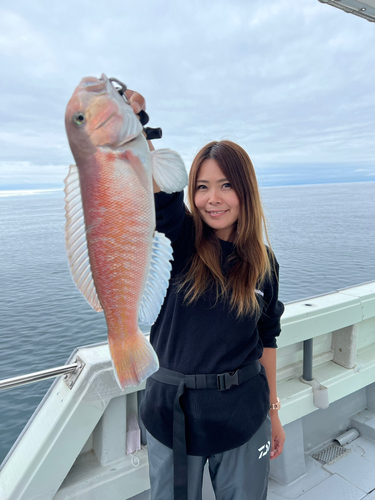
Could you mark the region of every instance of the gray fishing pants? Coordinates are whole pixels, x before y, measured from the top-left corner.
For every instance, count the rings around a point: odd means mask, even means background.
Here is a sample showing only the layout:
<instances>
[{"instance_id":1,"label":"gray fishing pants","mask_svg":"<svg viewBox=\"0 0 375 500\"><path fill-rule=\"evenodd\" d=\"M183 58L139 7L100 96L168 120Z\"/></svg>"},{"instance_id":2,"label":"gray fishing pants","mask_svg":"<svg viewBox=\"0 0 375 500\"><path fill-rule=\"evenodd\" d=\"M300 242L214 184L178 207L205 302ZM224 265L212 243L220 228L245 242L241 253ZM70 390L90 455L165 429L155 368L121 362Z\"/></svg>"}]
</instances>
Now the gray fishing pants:
<instances>
[{"instance_id":1,"label":"gray fishing pants","mask_svg":"<svg viewBox=\"0 0 375 500\"><path fill-rule=\"evenodd\" d=\"M266 500L270 459L271 425L269 415L251 440L239 447L222 453L209 456L194 456L188 455L188 500L202 500L202 488L204 464L208 461L210 475L215 495L217 500ZM173 451L158 441L147 432L147 443L149 460L151 491L151 500L173 500Z\"/></svg>"}]
</instances>

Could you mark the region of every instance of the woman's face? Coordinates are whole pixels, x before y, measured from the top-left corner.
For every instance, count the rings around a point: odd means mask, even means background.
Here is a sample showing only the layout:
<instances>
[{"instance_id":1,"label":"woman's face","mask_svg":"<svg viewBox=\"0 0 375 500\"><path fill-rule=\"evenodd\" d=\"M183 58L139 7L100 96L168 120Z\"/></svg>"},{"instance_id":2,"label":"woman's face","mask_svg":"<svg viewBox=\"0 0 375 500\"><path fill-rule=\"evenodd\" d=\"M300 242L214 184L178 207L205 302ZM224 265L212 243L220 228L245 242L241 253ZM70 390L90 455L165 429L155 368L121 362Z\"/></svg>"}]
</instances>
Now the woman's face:
<instances>
[{"instance_id":1,"label":"woman's face","mask_svg":"<svg viewBox=\"0 0 375 500\"><path fill-rule=\"evenodd\" d=\"M196 207L205 223L215 230L217 237L226 241L232 240L236 230L240 204L236 193L229 182L224 175L216 161L212 159L208 159L203 162L198 173L194 201Z\"/></svg>"}]
</instances>

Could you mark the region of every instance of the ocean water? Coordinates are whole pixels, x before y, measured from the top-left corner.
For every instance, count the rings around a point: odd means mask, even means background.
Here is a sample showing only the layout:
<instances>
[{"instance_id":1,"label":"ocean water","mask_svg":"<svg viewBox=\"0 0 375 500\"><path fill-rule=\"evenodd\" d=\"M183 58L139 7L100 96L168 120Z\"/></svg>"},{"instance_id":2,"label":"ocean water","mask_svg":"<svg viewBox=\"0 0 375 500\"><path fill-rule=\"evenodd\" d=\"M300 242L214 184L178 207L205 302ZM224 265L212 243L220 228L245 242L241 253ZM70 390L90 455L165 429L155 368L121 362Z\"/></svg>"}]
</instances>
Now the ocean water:
<instances>
[{"instance_id":1,"label":"ocean water","mask_svg":"<svg viewBox=\"0 0 375 500\"><path fill-rule=\"evenodd\" d=\"M93 311L75 287L70 276L65 251L64 228L64 201L61 191L0 194L0 380L64 364L75 347L107 340L104 316ZM268 221L271 243L280 265L280 298L285 302L296 300L375 280L375 182L336 184L262 188L262 196ZM52 382L48 380L0 392L0 463L9 450Z\"/></svg>"}]
</instances>

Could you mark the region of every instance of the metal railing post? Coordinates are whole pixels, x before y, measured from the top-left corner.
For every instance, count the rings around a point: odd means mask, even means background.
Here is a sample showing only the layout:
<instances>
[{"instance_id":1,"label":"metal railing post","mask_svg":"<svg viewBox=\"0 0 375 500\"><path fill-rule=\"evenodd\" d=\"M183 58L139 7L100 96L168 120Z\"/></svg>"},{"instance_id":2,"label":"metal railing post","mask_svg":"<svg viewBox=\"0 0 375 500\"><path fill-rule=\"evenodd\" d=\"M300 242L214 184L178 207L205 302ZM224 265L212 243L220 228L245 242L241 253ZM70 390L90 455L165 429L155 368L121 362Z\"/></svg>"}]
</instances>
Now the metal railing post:
<instances>
[{"instance_id":1,"label":"metal railing post","mask_svg":"<svg viewBox=\"0 0 375 500\"><path fill-rule=\"evenodd\" d=\"M303 342L303 379L307 381L309 381L313 380L312 370L313 366L313 339L308 339Z\"/></svg>"}]
</instances>

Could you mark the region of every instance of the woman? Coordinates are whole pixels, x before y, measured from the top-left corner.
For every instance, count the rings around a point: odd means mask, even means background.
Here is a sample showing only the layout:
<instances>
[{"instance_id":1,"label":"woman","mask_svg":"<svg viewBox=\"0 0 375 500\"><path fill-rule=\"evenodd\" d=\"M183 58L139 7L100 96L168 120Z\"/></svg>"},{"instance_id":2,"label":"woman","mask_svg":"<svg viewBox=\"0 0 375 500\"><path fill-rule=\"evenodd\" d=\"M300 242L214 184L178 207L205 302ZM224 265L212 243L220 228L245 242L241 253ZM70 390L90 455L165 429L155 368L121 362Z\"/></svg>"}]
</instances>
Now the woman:
<instances>
[{"instance_id":1,"label":"woman","mask_svg":"<svg viewBox=\"0 0 375 500\"><path fill-rule=\"evenodd\" d=\"M280 332L280 317L284 308L278 300L278 263L263 241L263 231L267 235L254 168L246 152L239 146L229 141L210 142L197 155L190 170L188 192L189 210L184 206L183 193L165 194L154 183L157 230L165 233L172 243L174 255L170 285L158 318L151 330L150 340L159 358L161 369L147 381L145 399L140 410L147 432L152 500L198 500L202 498L203 467L207 460L216 498L220 500L261 500L266 498L270 458L274 459L282 452L285 436L278 415L279 405L276 392L276 338ZM128 91L128 96L135 112L144 109L144 99L138 94Z\"/></svg>"}]
</instances>

